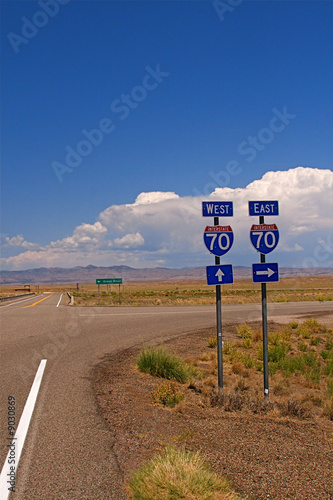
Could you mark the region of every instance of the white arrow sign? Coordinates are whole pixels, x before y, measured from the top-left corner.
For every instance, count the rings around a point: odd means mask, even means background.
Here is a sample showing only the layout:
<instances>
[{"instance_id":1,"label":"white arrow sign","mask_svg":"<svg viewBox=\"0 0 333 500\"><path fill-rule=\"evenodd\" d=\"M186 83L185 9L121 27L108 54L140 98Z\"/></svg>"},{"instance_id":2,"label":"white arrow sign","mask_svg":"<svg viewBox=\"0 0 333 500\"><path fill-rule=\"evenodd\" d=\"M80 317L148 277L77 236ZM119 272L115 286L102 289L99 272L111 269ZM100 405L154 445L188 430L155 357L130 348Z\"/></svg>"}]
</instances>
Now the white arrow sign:
<instances>
[{"instance_id":1,"label":"white arrow sign","mask_svg":"<svg viewBox=\"0 0 333 500\"><path fill-rule=\"evenodd\" d=\"M222 282L222 277L223 279L224 274L221 269L218 269L218 270L215 275L216 276L218 277L218 281L221 282Z\"/></svg>"},{"instance_id":2,"label":"white arrow sign","mask_svg":"<svg viewBox=\"0 0 333 500\"><path fill-rule=\"evenodd\" d=\"M275 271L269 268L266 269L268 270L264 270L260 271L259 269L256 273L258 275L268 275L266 276L271 277L275 272Z\"/></svg>"}]
</instances>

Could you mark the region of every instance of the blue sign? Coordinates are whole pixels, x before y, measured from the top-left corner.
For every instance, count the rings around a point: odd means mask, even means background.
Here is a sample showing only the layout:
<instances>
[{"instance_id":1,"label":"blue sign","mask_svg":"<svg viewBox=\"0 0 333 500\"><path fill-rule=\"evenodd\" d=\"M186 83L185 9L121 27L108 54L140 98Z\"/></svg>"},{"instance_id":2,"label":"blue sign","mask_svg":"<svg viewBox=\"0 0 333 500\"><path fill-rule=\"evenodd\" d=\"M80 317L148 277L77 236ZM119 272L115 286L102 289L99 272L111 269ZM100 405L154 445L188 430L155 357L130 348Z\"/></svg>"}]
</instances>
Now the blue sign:
<instances>
[{"instance_id":1,"label":"blue sign","mask_svg":"<svg viewBox=\"0 0 333 500\"><path fill-rule=\"evenodd\" d=\"M233 272L232 265L216 265L212 266L206 266L207 284L209 285L233 284Z\"/></svg>"},{"instance_id":2,"label":"blue sign","mask_svg":"<svg viewBox=\"0 0 333 500\"><path fill-rule=\"evenodd\" d=\"M263 254L267 254L274 250L278 244L279 238L279 232L277 226L274 224L262 224L258 225L252 225L250 233L250 237L252 244L257 251Z\"/></svg>"},{"instance_id":3,"label":"blue sign","mask_svg":"<svg viewBox=\"0 0 333 500\"><path fill-rule=\"evenodd\" d=\"M204 234L204 242L208 250L213 254L217 256L221 256L228 252L232 246L234 239L234 237L231 226L206 226Z\"/></svg>"},{"instance_id":4,"label":"blue sign","mask_svg":"<svg viewBox=\"0 0 333 500\"><path fill-rule=\"evenodd\" d=\"M278 201L249 201L249 215L252 216L278 216L279 214L279 210Z\"/></svg>"},{"instance_id":5,"label":"blue sign","mask_svg":"<svg viewBox=\"0 0 333 500\"><path fill-rule=\"evenodd\" d=\"M278 282L279 278L278 263L258 263L258 264L252 264L253 282L256 283Z\"/></svg>"},{"instance_id":6,"label":"blue sign","mask_svg":"<svg viewBox=\"0 0 333 500\"><path fill-rule=\"evenodd\" d=\"M205 217L229 217L233 216L233 202L227 201L225 202L202 202L202 215Z\"/></svg>"}]
</instances>

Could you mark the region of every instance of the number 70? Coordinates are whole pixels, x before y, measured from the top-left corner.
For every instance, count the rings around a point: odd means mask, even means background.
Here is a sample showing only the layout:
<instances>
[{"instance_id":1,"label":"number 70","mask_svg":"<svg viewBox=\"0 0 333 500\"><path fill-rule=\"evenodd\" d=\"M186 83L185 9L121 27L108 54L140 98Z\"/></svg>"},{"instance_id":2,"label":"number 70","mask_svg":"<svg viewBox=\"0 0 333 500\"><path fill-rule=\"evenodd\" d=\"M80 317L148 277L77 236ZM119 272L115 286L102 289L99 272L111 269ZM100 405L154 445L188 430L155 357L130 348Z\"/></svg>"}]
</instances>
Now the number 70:
<instances>
[{"instance_id":1,"label":"number 70","mask_svg":"<svg viewBox=\"0 0 333 500\"><path fill-rule=\"evenodd\" d=\"M229 248L231 244L229 235L226 233L221 233L219 234L216 233L212 234L206 234L207 237L211 237L212 238L210 244L210 250L214 250L213 249L217 238L218 247L219 246L221 250L225 250ZM224 246L222 239L225 238L226 240Z\"/></svg>"},{"instance_id":2,"label":"number 70","mask_svg":"<svg viewBox=\"0 0 333 500\"><path fill-rule=\"evenodd\" d=\"M265 232L259 231L255 231L251 234L253 234L253 236L257 236L256 248L259 249L262 238L264 237L263 244L268 248L273 248L276 244L276 237L274 233L270 231ZM271 242L269 242L269 237L271 237Z\"/></svg>"}]
</instances>

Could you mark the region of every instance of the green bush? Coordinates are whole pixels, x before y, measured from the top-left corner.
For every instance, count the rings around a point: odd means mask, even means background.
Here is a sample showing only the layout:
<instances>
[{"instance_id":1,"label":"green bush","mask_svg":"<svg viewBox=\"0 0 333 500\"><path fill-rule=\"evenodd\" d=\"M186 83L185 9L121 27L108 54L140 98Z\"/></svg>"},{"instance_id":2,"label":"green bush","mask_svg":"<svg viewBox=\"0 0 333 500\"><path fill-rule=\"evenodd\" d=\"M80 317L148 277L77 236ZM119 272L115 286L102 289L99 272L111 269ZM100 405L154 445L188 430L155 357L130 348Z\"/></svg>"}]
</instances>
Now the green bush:
<instances>
[{"instance_id":1,"label":"green bush","mask_svg":"<svg viewBox=\"0 0 333 500\"><path fill-rule=\"evenodd\" d=\"M150 375L176 381L181 383L185 383L189 380L190 376L188 368L184 362L170 353L161 348L149 347L143 349L140 353L137 360L137 365L140 371L151 374Z\"/></svg>"},{"instance_id":2,"label":"green bush","mask_svg":"<svg viewBox=\"0 0 333 500\"><path fill-rule=\"evenodd\" d=\"M288 349L286 344L283 344L279 345L274 345L268 348L268 361L271 362L278 362L286 357L286 356Z\"/></svg>"}]
</instances>

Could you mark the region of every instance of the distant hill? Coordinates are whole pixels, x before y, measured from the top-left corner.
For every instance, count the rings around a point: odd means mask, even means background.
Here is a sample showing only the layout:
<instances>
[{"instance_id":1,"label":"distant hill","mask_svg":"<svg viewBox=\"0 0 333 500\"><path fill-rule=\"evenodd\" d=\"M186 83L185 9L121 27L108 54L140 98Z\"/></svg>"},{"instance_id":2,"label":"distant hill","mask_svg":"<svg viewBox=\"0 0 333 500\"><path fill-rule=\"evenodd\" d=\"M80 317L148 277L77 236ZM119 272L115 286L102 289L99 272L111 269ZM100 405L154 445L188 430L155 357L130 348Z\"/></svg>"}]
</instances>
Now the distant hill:
<instances>
[{"instance_id":1,"label":"distant hill","mask_svg":"<svg viewBox=\"0 0 333 500\"><path fill-rule=\"evenodd\" d=\"M85 267L79 266L72 268L45 268L31 269L19 271L0 271L0 284L28 284L82 282L95 282L96 278L123 278L124 281L140 281L182 279L205 279L205 267L177 269L161 268L148 268L138 269L127 266L121 266L101 267L89 265ZM295 268L280 268L280 276L306 276L333 275L333 268L328 268L301 269ZM251 268L240 266L234 266L234 274L236 278L250 278L252 275Z\"/></svg>"}]
</instances>

